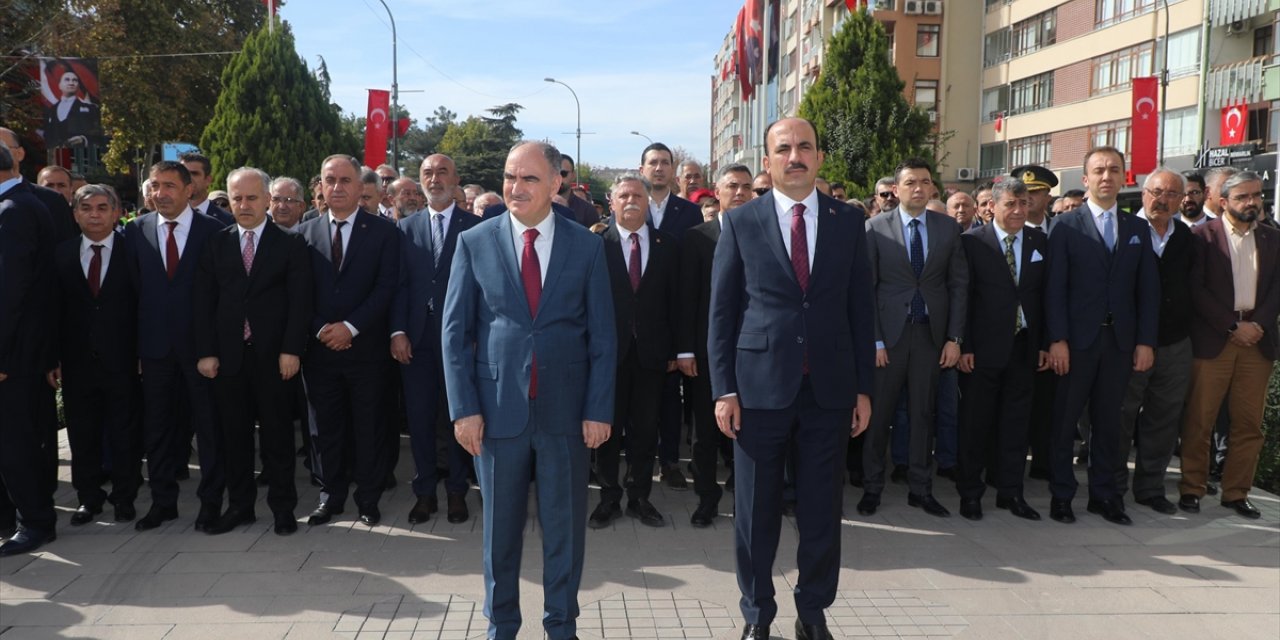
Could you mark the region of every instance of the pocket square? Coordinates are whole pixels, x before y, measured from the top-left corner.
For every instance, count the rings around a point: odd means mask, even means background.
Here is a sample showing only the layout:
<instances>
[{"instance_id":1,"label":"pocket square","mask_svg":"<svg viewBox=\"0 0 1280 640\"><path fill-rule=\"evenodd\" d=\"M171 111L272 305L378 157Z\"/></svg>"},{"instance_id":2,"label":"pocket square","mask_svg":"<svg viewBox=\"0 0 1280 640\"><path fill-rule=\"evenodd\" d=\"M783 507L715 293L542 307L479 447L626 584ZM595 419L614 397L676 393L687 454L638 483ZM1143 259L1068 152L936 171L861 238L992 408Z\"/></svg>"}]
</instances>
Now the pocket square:
<instances>
[{"instance_id":1,"label":"pocket square","mask_svg":"<svg viewBox=\"0 0 1280 640\"><path fill-rule=\"evenodd\" d=\"M1043 257L1038 250L1033 250L1030 260L1032 263L1042 261Z\"/></svg>"},{"instance_id":2,"label":"pocket square","mask_svg":"<svg viewBox=\"0 0 1280 640\"><path fill-rule=\"evenodd\" d=\"M1135 235L1136 236L1131 236L1131 237L1128 243L1130 245L1136 245L1140 244L1140 242L1139 238Z\"/></svg>"}]
</instances>

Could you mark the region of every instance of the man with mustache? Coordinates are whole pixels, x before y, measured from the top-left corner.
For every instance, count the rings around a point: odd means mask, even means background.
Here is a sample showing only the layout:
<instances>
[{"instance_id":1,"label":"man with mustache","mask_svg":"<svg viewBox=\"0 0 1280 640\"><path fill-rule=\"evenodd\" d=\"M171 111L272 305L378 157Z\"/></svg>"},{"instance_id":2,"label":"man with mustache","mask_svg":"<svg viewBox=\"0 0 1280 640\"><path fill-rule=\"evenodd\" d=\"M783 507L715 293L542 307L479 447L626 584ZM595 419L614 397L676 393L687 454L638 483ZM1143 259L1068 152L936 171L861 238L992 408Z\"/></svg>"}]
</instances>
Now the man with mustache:
<instances>
[{"instance_id":1,"label":"man with mustache","mask_svg":"<svg viewBox=\"0 0 1280 640\"><path fill-rule=\"evenodd\" d=\"M1280 355L1275 323L1280 312L1280 232L1258 223L1263 204L1262 179L1256 172L1244 171L1225 179L1219 191L1208 194L1227 215L1195 227L1190 277L1194 321L1191 328L1193 359L1190 390L1182 431L1182 474L1179 507L1188 512L1199 512L1199 500L1205 493L1210 460L1209 442L1220 404L1226 399L1230 416L1230 442L1223 474L1221 504L1244 517L1256 520L1262 514L1247 500L1262 444L1261 423L1267 386L1273 363Z\"/></svg>"}]
</instances>

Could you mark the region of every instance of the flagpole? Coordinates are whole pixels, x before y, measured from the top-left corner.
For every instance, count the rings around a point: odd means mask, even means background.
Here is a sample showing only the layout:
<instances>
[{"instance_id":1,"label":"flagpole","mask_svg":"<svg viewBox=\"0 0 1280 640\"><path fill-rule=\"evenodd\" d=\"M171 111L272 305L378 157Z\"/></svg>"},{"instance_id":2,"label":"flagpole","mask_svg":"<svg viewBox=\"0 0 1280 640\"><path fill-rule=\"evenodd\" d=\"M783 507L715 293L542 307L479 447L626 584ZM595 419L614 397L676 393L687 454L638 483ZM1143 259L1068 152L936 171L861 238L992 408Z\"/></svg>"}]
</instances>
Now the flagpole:
<instances>
[{"instance_id":1,"label":"flagpole","mask_svg":"<svg viewBox=\"0 0 1280 640\"><path fill-rule=\"evenodd\" d=\"M269 34L273 34L275 7L275 0L267 0L267 5Z\"/></svg>"},{"instance_id":2,"label":"flagpole","mask_svg":"<svg viewBox=\"0 0 1280 640\"><path fill-rule=\"evenodd\" d=\"M399 119L398 90L397 36L394 18L385 0L379 0L387 12L390 19L392 32L393 64L392 68L393 78L391 98L392 102L392 115L389 119L389 125L392 144L392 160L391 164L398 176L400 174L398 149L399 145L398 126Z\"/></svg>"},{"instance_id":3,"label":"flagpole","mask_svg":"<svg viewBox=\"0 0 1280 640\"><path fill-rule=\"evenodd\" d=\"M1170 22L1168 0L1162 0L1165 25L1164 33L1161 78L1161 90L1159 136L1159 165L1164 167L1165 159L1165 139L1166 129L1167 95L1169 80L1168 58L1169 52L1169 20Z\"/></svg>"}]
</instances>

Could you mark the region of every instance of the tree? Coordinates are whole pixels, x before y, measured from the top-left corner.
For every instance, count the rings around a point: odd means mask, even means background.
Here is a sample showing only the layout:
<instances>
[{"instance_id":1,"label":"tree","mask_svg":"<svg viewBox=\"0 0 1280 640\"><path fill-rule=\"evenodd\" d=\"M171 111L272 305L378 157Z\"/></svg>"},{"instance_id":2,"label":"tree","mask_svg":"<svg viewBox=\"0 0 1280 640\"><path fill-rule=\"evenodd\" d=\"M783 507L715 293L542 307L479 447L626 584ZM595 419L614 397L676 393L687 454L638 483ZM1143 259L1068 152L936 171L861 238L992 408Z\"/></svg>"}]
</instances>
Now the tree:
<instances>
[{"instance_id":1,"label":"tree","mask_svg":"<svg viewBox=\"0 0 1280 640\"><path fill-rule=\"evenodd\" d=\"M844 182L852 193L869 194L879 178L890 174L900 161L912 155L934 160L935 134L924 110L911 107L902 94L904 84L889 60L888 40L882 25L865 11L854 11L828 43L822 69L816 83L805 93L798 114L813 121L826 156L820 175L830 181Z\"/></svg>"},{"instance_id":2,"label":"tree","mask_svg":"<svg viewBox=\"0 0 1280 640\"><path fill-rule=\"evenodd\" d=\"M425 157L437 152L447 129L456 122L457 114L443 106L438 106L434 113L425 120L425 127L421 127L415 122L401 140L401 151L405 158L403 168L406 175L418 176L418 168Z\"/></svg>"},{"instance_id":3,"label":"tree","mask_svg":"<svg viewBox=\"0 0 1280 640\"><path fill-rule=\"evenodd\" d=\"M213 115L201 138L201 146L213 162L213 184L224 184L227 173L240 166L255 166L274 176L292 176L304 182L318 171L325 157L342 149L343 130L341 122L325 98L320 83L295 51L293 36L287 23L269 33L265 26L249 37L244 46L227 64L222 76L221 90Z\"/></svg>"},{"instance_id":4,"label":"tree","mask_svg":"<svg viewBox=\"0 0 1280 640\"><path fill-rule=\"evenodd\" d=\"M454 161L458 172L464 182L479 184L490 190L499 190L502 183L502 171L509 148L519 140L522 134L516 126L516 115L522 108L519 104L510 103L488 109L489 117L470 116L460 123L453 123L448 126L439 145L438 152L449 155Z\"/></svg>"}]
</instances>

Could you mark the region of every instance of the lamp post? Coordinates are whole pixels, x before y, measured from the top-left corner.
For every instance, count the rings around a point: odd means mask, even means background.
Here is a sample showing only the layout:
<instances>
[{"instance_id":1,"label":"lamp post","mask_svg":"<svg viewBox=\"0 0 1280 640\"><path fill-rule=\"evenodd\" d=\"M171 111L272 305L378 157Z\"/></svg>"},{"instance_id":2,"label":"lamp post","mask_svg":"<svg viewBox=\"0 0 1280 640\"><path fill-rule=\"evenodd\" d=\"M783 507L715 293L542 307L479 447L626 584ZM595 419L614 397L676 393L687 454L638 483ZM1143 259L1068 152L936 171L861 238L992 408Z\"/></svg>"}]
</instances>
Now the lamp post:
<instances>
[{"instance_id":1,"label":"lamp post","mask_svg":"<svg viewBox=\"0 0 1280 640\"><path fill-rule=\"evenodd\" d=\"M389 119L388 124L392 141L392 165L399 176L398 153L398 74L397 51L397 36L394 18L385 0L379 0L388 14L391 23L393 52L393 78L391 100L392 98L392 115Z\"/></svg>"},{"instance_id":2,"label":"lamp post","mask_svg":"<svg viewBox=\"0 0 1280 640\"><path fill-rule=\"evenodd\" d=\"M580 103L575 91L567 84L550 77L546 77L543 81L559 84L569 89L574 98L577 109L577 116L576 139L577 145L576 150L575 163L579 165L582 161L581 154L581 110Z\"/></svg>"},{"instance_id":3,"label":"lamp post","mask_svg":"<svg viewBox=\"0 0 1280 640\"><path fill-rule=\"evenodd\" d=\"M1163 167L1165 160L1165 145L1167 102L1167 93L1169 82L1168 58L1169 52L1169 13L1168 0L1161 0L1164 7L1164 17L1165 23L1162 62L1161 77L1160 76L1161 87L1159 138L1159 164Z\"/></svg>"},{"instance_id":4,"label":"lamp post","mask_svg":"<svg viewBox=\"0 0 1280 640\"><path fill-rule=\"evenodd\" d=\"M648 136L634 130L629 133L644 138L649 144L653 144L653 140Z\"/></svg>"}]
</instances>

